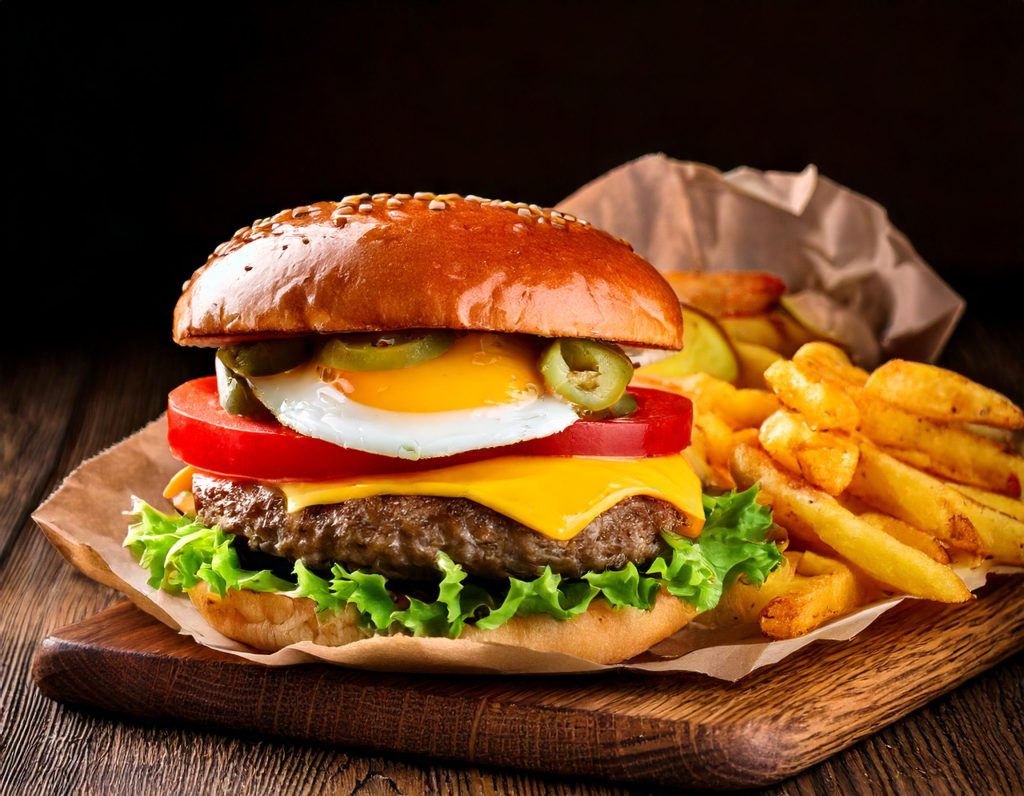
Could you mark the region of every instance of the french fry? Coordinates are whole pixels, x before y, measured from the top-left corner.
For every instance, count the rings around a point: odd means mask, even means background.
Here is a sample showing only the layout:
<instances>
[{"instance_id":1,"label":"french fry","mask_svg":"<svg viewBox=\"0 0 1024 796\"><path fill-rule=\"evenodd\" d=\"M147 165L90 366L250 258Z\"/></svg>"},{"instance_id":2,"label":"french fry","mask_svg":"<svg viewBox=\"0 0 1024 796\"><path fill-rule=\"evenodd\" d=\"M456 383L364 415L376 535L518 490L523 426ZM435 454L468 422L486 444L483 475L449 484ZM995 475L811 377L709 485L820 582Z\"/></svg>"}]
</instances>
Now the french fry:
<instances>
[{"instance_id":1,"label":"french fry","mask_svg":"<svg viewBox=\"0 0 1024 796\"><path fill-rule=\"evenodd\" d=\"M944 564L950 564L950 556L944 547L934 537L903 521L886 514L875 512L866 512L859 515L861 519L884 531L903 543L921 551L937 562Z\"/></svg>"},{"instance_id":2,"label":"french fry","mask_svg":"<svg viewBox=\"0 0 1024 796\"><path fill-rule=\"evenodd\" d=\"M954 426L940 423L914 415L861 390L854 396L860 413L860 431L876 444L886 448L899 459L907 458L938 476L1013 496L1019 496L1024 478L1024 458L1009 453L997 442ZM907 454L897 453L895 449L912 452ZM927 454L927 460L922 460L921 454Z\"/></svg>"},{"instance_id":3,"label":"french fry","mask_svg":"<svg viewBox=\"0 0 1024 796\"><path fill-rule=\"evenodd\" d=\"M932 474L936 474L937 465L932 460L928 454L917 450L896 448L883 445L876 443L877 447L885 453L915 468Z\"/></svg>"},{"instance_id":4,"label":"french fry","mask_svg":"<svg viewBox=\"0 0 1024 796\"><path fill-rule=\"evenodd\" d=\"M858 407L842 388L828 381L817 379L813 370L800 365L794 361L781 360L772 364L764 373L764 378L785 406L802 415L805 421L812 429L821 430L837 429L854 432L859 423Z\"/></svg>"},{"instance_id":5,"label":"french fry","mask_svg":"<svg viewBox=\"0 0 1024 796\"><path fill-rule=\"evenodd\" d=\"M845 351L833 344L822 341L814 341L803 344L793 355L793 361L802 366L818 371L832 381L860 387L867 382L869 375L866 371L852 364Z\"/></svg>"},{"instance_id":6,"label":"french fry","mask_svg":"<svg viewBox=\"0 0 1024 796\"><path fill-rule=\"evenodd\" d=\"M871 374L865 385L865 391L913 414L942 421L972 423L1007 429L1024 428L1024 412L1004 395L974 382L959 374L933 365L894 359L882 365Z\"/></svg>"},{"instance_id":7,"label":"french fry","mask_svg":"<svg viewBox=\"0 0 1024 796\"><path fill-rule=\"evenodd\" d=\"M967 501L962 495L935 478L886 454L864 439L860 445L860 454L856 473L848 489L850 493L876 509L898 518L953 546L976 553L982 549L982 543L977 530L968 515Z\"/></svg>"},{"instance_id":8,"label":"french fry","mask_svg":"<svg viewBox=\"0 0 1024 796\"><path fill-rule=\"evenodd\" d=\"M648 386L677 393L691 398L697 407L712 410L734 429L758 427L763 420L779 408L779 399L769 391L758 389L736 388L731 384L708 374L698 373L675 377L638 373L633 381L639 386Z\"/></svg>"},{"instance_id":9,"label":"french fry","mask_svg":"<svg viewBox=\"0 0 1024 796\"><path fill-rule=\"evenodd\" d=\"M772 572L760 587L750 585L741 579L731 586L713 612L705 619L718 627L757 623L765 635L777 639L792 638L807 633L835 617L850 612L867 599L870 589L861 583L851 569L840 561L811 552L796 552L786 551L782 565Z\"/></svg>"},{"instance_id":10,"label":"french fry","mask_svg":"<svg viewBox=\"0 0 1024 796\"><path fill-rule=\"evenodd\" d=\"M691 438L689 446L681 453L700 480L705 486L716 481L713 476L713 469L708 457L705 438L702 431L698 426L694 425L691 430Z\"/></svg>"},{"instance_id":11,"label":"french fry","mask_svg":"<svg viewBox=\"0 0 1024 796\"><path fill-rule=\"evenodd\" d=\"M979 503L990 507L1004 514L1024 522L1024 501L975 487L947 481L947 485Z\"/></svg>"},{"instance_id":12,"label":"french fry","mask_svg":"<svg viewBox=\"0 0 1024 796\"><path fill-rule=\"evenodd\" d=\"M799 528L801 533L817 537L871 577L899 591L942 602L963 602L971 599L971 594L959 577L948 567L940 564L918 550L906 545L843 508L831 495L805 484L775 464L768 454L752 445L736 446L731 462L732 471L737 484L743 489L758 481L771 500L776 521L789 530Z\"/></svg>"},{"instance_id":13,"label":"french fry","mask_svg":"<svg viewBox=\"0 0 1024 796\"><path fill-rule=\"evenodd\" d=\"M771 601L792 587L796 578L797 566L803 553L786 551L783 556L783 563L772 571L761 586L755 586L746 582L741 578L725 591L718 604L704 620L718 627L727 627L739 624L751 624L759 622L762 609Z\"/></svg>"},{"instance_id":14,"label":"french fry","mask_svg":"<svg viewBox=\"0 0 1024 796\"><path fill-rule=\"evenodd\" d=\"M982 541L982 552L992 557L997 563L1024 564L1024 523L991 507L965 497L966 512Z\"/></svg>"},{"instance_id":15,"label":"french fry","mask_svg":"<svg viewBox=\"0 0 1024 796\"><path fill-rule=\"evenodd\" d=\"M695 413L694 424L703 434L708 460L713 467L721 467L727 470L733 447L732 442L733 430L723 419L714 412L698 409Z\"/></svg>"},{"instance_id":16,"label":"french fry","mask_svg":"<svg viewBox=\"0 0 1024 796\"><path fill-rule=\"evenodd\" d=\"M797 577L790 588L769 601L762 610L760 616L760 628L766 636L777 639L786 639L804 635L830 620L851 611L864 601L868 590L861 584L851 568L840 561L805 551L801 556L797 565Z\"/></svg>"},{"instance_id":17,"label":"french fry","mask_svg":"<svg viewBox=\"0 0 1024 796\"><path fill-rule=\"evenodd\" d=\"M798 416L781 409L765 420L760 427L759 440L766 451L778 462L793 472L800 474L810 483L834 496L842 493L849 485L856 469L860 449L852 440L839 434L812 430Z\"/></svg>"},{"instance_id":18,"label":"french fry","mask_svg":"<svg viewBox=\"0 0 1024 796\"><path fill-rule=\"evenodd\" d=\"M963 427L938 422L907 411L857 384L859 369L848 366L843 351L826 343L807 343L794 355L794 362L804 377L820 385L841 389L855 405L859 415L859 430L878 445L894 456L938 476L1019 497L1024 479L1024 458L1008 452L998 440L976 434ZM811 393L797 397L807 403ZM806 414L806 408L794 406L799 411ZM784 367L778 362L770 370ZM786 396L780 393L783 403L787 402Z\"/></svg>"},{"instance_id":19,"label":"french fry","mask_svg":"<svg viewBox=\"0 0 1024 796\"><path fill-rule=\"evenodd\" d=\"M682 303L693 305L714 316L729 315L755 315L768 312L774 307L786 289L784 282L778 277L769 273L753 271L675 271L664 275Z\"/></svg>"}]
</instances>

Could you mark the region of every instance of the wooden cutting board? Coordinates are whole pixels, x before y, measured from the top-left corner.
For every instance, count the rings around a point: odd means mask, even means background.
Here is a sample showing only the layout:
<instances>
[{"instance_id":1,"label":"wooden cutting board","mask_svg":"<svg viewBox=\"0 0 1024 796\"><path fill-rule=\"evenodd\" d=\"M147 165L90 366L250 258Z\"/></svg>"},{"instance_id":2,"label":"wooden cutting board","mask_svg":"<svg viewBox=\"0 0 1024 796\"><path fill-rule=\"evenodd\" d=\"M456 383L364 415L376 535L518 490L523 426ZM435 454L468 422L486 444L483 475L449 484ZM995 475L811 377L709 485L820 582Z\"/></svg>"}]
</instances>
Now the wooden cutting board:
<instances>
[{"instance_id":1,"label":"wooden cutting board","mask_svg":"<svg viewBox=\"0 0 1024 796\"><path fill-rule=\"evenodd\" d=\"M655 676L622 672L580 677L412 676L353 671L321 664L271 669L198 646L124 602L45 638L35 656L32 673L44 695L59 701L140 716L378 750L583 777L702 787L738 787L773 783L821 761L1024 648L1024 577L994 577L974 604L946 607L907 600L850 642L820 642L733 685L697 675Z\"/></svg>"}]
</instances>

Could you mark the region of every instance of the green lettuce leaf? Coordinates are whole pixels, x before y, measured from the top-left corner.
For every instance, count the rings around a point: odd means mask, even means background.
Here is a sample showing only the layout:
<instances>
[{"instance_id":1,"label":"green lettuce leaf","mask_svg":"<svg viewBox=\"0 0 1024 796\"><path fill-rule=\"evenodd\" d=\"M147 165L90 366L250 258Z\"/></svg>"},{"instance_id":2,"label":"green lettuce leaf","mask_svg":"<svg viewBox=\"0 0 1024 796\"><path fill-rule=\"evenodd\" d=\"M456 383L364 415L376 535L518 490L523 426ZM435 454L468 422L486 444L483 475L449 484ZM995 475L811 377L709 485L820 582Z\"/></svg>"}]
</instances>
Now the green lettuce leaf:
<instances>
[{"instance_id":1,"label":"green lettuce leaf","mask_svg":"<svg viewBox=\"0 0 1024 796\"><path fill-rule=\"evenodd\" d=\"M468 623L483 629L495 629L516 616L545 614L562 621L581 614L599 597L618 609L626 606L649 611L662 588L704 612L716 606L724 590L740 575L758 586L783 559L775 544L766 540L772 525L770 509L756 503L757 488L704 499L706 523L698 540L663 533L670 552L651 563L643 573L632 562L622 569L585 573L580 580L567 581L547 568L533 580L509 578L507 584L491 591L466 581L468 574L443 551L436 556L440 579L434 600L395 595L382 575L333 566L329 580L296 561L292 580L284 580L268 570L243 570L230 535L217 528L208 528L190 518L164 514L138 499L132 509L138 521L131 525L124 543L141 565L150 571L149 585L172 592L190 589L202 580L221 597L231 588L271 592L312 599L320 616L353 605L367 629L376 632L403 632L415 635L459 637Z\"/></svg>"},{"instance_id":2,"label":"green lettuce leaf","mask_svg":"<svg viewBox=\"0 0 1024 796\"><path fill-rule=\"evenodd\" d=\"M623 607L628 606L645 610L649 610L654 604L655 598L661 584L658 579L642 576L636 566L631 561L624 569L585 573L582 578L601 593L603 597L615 607Z\"/></svg>"},{"instance_id":3,"label":"green lettuce leaf","mask_svg":"<svg viewBox=\"0 0 1024 796\"><path fill-rule=\"evenodd\" d=\"M718 497L703 496L706 523L698 541L702 552L715 569L726 588L742 573L750 584L761 586L770 571L781 563L782 555L777 546L765 541L774 524L770 507L756 503L758 488L756 484L743 492L731 492Z\"/></svg>"},{"instance_id":4,"label":"green lettuce leaf","mask_svg":"<svg viewBox=\"0 0 1024 796\"><path fill-rule=\"evenodd\" d=\"M559 620L569 619L585 611L599 591L596 587L582 581L563 584L561 576L553 573L547 565L541 575L531 581L509 578L509 589L501 605L476 622L477 627L487 630L501 626L515 616L524 616L541 613L548 614Z\"/></svg>"},{"instance_id":5,"label":"green lettuce leaf","mask_svg":"<svg viewBox=\"0 0 1024 796\"><path fill-rule=\"evenodd\" d=\"M209 529L188 517L163 514L137 498L133 505L133 513L140 520L130 526L124 544L143 566L150 570L149 586L174 593L194 587L201 580L208 583L212 591L222 596L230 589L245 589L264 592L288 592L296 585L276 576L268 570L255 572L242 569L236 552L232 545L234 537L217 529Z\"/></svg>"}]
</instances>

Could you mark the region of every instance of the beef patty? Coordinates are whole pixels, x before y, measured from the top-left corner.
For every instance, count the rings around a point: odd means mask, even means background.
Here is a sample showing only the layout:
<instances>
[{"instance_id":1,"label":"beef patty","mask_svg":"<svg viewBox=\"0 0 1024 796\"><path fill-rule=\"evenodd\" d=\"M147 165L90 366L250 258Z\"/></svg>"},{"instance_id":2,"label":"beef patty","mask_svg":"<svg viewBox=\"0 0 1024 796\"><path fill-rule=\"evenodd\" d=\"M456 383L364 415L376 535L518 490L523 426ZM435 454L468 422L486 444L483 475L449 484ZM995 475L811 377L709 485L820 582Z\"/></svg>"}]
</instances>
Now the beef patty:
<instances>
[{"instance_id":1,"label":"beef patty","mask_svg":"<svg viewBox=\"0 0 1024 796\"><path fill-rule=\"evenodd\" d=\"M200 522L246 538L251 549L299 560L313 569L325 569L336 562L348 568L367 568L391 578L414 580L437 580L436 553L442 550L469 573L482 578L536 577L547 564L558 574L573 579L590 570L620 569L630 562L643 566L665 550L662 530L686 535L687 518L667 502L644 496L630 497L598 516L568 543L550 539L495 511L467 499L414 496L376 496L287 512L283 493L271 487L195 473L192 490Z\"/></svg>"}]
</instances>

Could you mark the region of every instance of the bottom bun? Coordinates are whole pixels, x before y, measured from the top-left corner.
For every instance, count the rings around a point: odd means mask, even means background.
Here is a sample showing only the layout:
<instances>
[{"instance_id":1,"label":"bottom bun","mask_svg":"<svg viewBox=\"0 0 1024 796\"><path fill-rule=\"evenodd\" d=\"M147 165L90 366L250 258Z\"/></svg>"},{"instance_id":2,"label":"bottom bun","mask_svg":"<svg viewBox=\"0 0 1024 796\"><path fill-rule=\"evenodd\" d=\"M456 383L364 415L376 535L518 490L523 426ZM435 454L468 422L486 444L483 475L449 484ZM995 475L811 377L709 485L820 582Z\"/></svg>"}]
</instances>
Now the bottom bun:
<instances>
[{"instance_id":1,"label":"bottom bun","mask_svg":"<svg viewBox=\"0 0 1024 796\"><path fill-rule=\"evenodd\" d=\"M306 598L294 598L279 594L246 590L228 590L224 598L212 593L204 581L188 591L190 599L210 625L224 635L260 650L272 652L301 641L308 641L325 646L341 646L367 637L367 633L360 628L358 611L350 604L326 620L317 619L314 601Z\"/></svg>"},{"instance_id":2,"label":"bottom bun","mask_svg":"<svg viewBox=\"0 0 1024 796\"><path fill-rule=\"evenodd\" d=\"M468 625L460 638L476 642L505 644L546 652L564 653L602 664L613 664L632 658L681 629L695 616L695 607L661 590L650 612L630 607L614 608L604 600L595 600L584 614L562 622L546 615L517 616L495 630L480 630ZM339 646L368 637L368 633L360 627L358 613L352 605L324 621L317 618L314 602L306 598L293 598L278 594L231 589L223 598L211 593L206 584L202 582L188 592L193 603L208 622L223 635L260 650L272 652L303 640L326 646Z\"/></svg>"}]
</instances>

